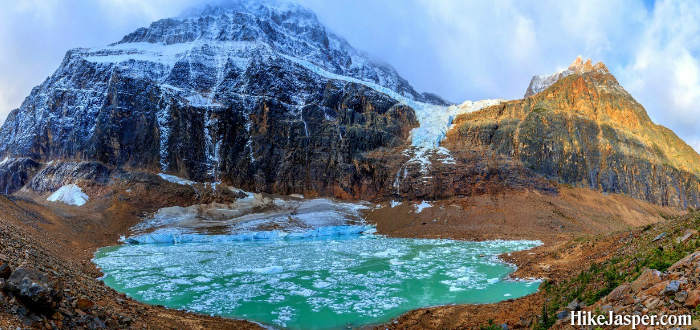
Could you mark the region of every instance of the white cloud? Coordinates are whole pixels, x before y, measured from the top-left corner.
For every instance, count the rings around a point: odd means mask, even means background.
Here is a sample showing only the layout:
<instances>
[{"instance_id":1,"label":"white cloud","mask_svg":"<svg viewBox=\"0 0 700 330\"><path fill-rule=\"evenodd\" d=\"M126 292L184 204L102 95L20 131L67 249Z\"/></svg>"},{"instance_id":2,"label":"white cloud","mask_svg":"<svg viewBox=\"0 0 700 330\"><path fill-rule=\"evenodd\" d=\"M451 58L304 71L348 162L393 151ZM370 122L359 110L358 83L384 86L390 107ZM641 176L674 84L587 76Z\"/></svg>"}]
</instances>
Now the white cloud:
<instances>
[{"instance_id":1,"label":"white cloud","mask_svg":"<svg viewBox=\"0 0 700 330\"><path fill-rule=\"evenodd\" d=\"M623 68L619 76L621 84L645 107L654 121L670 128L700 151L700 112L700 38L700 4L693 1L663 1L657 3L652 14L640 34L636 36L637 47L633 49L631 62Z\"/></svg>"}]
</instances>

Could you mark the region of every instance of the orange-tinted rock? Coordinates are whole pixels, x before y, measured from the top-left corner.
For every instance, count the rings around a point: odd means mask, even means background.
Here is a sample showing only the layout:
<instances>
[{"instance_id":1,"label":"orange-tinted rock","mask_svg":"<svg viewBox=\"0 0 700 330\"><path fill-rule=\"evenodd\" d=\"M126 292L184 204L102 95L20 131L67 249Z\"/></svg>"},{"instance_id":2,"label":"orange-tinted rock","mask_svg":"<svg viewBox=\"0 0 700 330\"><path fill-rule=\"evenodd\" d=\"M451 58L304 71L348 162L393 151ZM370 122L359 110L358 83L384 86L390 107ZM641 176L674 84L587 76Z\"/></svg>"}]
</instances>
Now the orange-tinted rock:
<instances>
[{"instance_id":1,"label":"orange-tinted rock","mask_svg":"<svg viewBox=\"0 0 700 330\"><path fill-rule=\"evenodd\" d=\"M94 304L93 302L87 299L81 299L78 299L77 304L78 309L85 311L89 310Z\"/></svg>"},{"instance_id":2,"label":"orange-tinted rock","mask_svg":"<svg viewBox=\"0 0 700 330\"><path fill-rule=\"evenodd\" d=\"M607 296L607 300L611 302L617 301L622 299L628 294L631 292L631 286L628 284L622 284L616 288Z\"/></svg>"},{"instance_id":3,"label":"orange-tinted rock","mask_svg":"<svg viewBox=\"0 0 700 330\"><path fill-rule=\"evenodd\" d=\"M658 283L647 289L643 291L643 295L648 296L658 296L662 294L669 283L669 281L665 281Z\"/></svg>"},{"instance_id":4,"label":"orange-tinted rock","mask_svg":"<svg viewBox=\"0 0 700 330\"><path fill-rule=\"evenodd\" d=\"M662 281L661 277L661 273L657 270L645 269L638 279L634 281L631 285L633 292L639 292L647 289L661 282Z\"/></svg>"},{"instance_id":5,"label":"orange-tinted rock","mask_svg":"<svg viewBox=\"0 0 700 330\"><path fill-rule=\"evenodd\" d=\"M698 290L693 290L689 292L688 291L688 295L685 301L684 306L685 306L692 309L692 308L696 308L700 303L700 291Z\"/></svg>"}]
</instances>

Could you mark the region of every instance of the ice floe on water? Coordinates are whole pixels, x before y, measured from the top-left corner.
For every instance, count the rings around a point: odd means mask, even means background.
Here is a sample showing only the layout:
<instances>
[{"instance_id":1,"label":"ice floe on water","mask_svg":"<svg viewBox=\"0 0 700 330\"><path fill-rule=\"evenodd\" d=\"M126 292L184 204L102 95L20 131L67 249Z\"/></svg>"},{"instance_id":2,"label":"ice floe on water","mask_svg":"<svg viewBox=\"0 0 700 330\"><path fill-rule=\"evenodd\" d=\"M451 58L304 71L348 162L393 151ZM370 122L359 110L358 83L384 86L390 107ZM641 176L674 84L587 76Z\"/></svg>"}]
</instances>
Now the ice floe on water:
<instances>
[{"instance_id":1,"label":"ice floe on water","mask_svg":"<svg viewBox=\"0 0 700 330\"><path fill-rule=\"evenodd\" d=\"M60 188L46 199L50 202L61 202L70 205L79 206L83 205L89 201L89 197L87 194L83 193L81 188L74 184L70 184Z\"/></svg>"},{"instance_id":2,"label":"ice floe on water","mask_svg":"<svg viewBox=\"0 0 700 330\"><path fill-rule=\"evenodd\" d=\"M138 244L104 248L97 253L94 261L106 275L104 280L108 285L141 301L208 314L249 319L273 326L294 329L332 329L384 322L409 310L422 307L455 303L489 303L536 292L539 282L505 280L514 267L497 260L497 254L531 248L542 243L535 241L506 241L468 242L444 240L390 238L374 235L345 235L330 237L313 237L304 239L228 240L220 241L210 240L187 244Z\"/></svg>"}]
</instances>

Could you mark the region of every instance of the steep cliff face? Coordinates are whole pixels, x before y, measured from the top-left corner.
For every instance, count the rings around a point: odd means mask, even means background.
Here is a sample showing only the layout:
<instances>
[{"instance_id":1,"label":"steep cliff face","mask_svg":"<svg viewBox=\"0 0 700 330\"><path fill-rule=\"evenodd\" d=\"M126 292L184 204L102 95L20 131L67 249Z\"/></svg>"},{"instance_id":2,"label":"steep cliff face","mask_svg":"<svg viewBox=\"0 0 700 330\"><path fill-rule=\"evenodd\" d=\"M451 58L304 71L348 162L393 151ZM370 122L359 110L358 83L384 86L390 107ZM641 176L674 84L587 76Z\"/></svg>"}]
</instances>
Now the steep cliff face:
<instances>
[{"instance_id":1,"label":"steep cliff face","mask_svg":"<svg viewBox=\"0 0 700 330\"><path fill-rule=\"evenodd\" d=\"M70 50L55 73L33 91L20 108L11 113L0 131L0 155L11 159L25 157L44 164L52 160L95 161L111 167L167 172L200 181L223 181L247 189L281 193L306 192L328 193L342 186L345 192L354 194L364 153L379 148L391 148L407 143L411 130L419 125L414 109L416 105L436 107L447 104L437 96L418 93L389 66L375 64L341 38L327 31L310 11L299 6L271 1L242 1L221 7L206 7L177 18L161 20L134 32L108 47Z\"/></svg>"},{"instance_id":2,"label":"steep cliff face","mask_svg":"<svg viewBox=\"0 0 700 330\"><path fill-rule=\"evenodd\" d=\"M625 91L602 63L591 65L590 61L582 65L578 58L567 75L560 75L553 83L536 94L521 100L511 101L458 117L455 121L455 128L449 132L445 145L452 150L469 150L505 156L522 164L548 179L610 193L622 193L657 204L684 208L690 206L697 208L700 204L700 156L671 131L652 122L643 107Z\"/></svg>"}]
</instances>

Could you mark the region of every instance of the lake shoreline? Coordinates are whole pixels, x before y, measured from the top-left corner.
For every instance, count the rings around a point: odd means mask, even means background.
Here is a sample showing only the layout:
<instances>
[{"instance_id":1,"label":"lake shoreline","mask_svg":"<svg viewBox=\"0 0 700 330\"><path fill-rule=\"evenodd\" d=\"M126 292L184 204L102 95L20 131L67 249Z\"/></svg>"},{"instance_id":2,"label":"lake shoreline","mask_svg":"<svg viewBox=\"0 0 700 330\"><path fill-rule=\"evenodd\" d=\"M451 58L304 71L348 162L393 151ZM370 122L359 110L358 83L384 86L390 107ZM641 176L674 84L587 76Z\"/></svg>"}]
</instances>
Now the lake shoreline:
<instances>
[{"instance_id":1,"label":"lake shoreline","mask_svg":"<svg viewBox=\"0 0 700 330\"><path fill-rule=\"evenodd\" d=\"M666 213L673 214L671 210L644 204L623 196L608 196L576 189L565 190L558 196L548 196L529 191L513 191L500 196L474 196L434 202L417 213L415 206L423 201L405 202L392 208L390 200L365 213L369 223L376 224L378 234L394 237L423 238L447 238L478 241L494 239L532 239L544 241L544 245L531 250L501 256L502 260L515 264L518 268L511 276L515 278L532 277L554 279L566 278L596 257L591 254L599 251L580 249L577 239L618 231L661 220L658 214ZM9 256L14 267L24 264L41 269L52 269L69 283L75 295L91 300L109 315L120 315L133 320L132 326L151 328L171 327L225 329L259 329L260 325L244 321L218 318L142 304L120 294L95 280L103 275L91 261L97 248L118 244L121 235L130 235L130 228L162 207L228 201L214 195L194 200L187 190L174 194L180 187L172 185L147 189L118 184L107 191L87 191L94 199L80 208L45 202L45 197L19 193L10 200L4 200L6 209L16 208L32 211L32 215L10 212L2 220L11 230L11 240L27 241L20 250L11 247L11 243L3 244L3 252ZM413 310L382 326L395 329L411 328L410 324L421 324L421 328L435 329L445 327L480 326L490 318L510 325L532 321L520 321L521 315L539 315L542 296L536 293L522 298L485 305L455 305ZM617 211L604 209L585 210L589 214L578 215L569 208L566 212L575 213L578 225L560 224L547 219L555 207L563 209L574 202L590 209L606 199L615 199L619 204L627 202L630 208L649 210L634 217L622 217L620 222L601 223L597 218L608 218ZM6 318L0 325L21 326L15 318ZM50 256L43 259L26 259L25 252ZM575 255L560 257L567 250L577 251ZM589 201L590 206L581 202L581 193ZM614 245L614 236L602 240Z\"/></svg>"}]
</instances>

